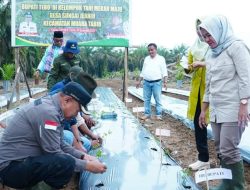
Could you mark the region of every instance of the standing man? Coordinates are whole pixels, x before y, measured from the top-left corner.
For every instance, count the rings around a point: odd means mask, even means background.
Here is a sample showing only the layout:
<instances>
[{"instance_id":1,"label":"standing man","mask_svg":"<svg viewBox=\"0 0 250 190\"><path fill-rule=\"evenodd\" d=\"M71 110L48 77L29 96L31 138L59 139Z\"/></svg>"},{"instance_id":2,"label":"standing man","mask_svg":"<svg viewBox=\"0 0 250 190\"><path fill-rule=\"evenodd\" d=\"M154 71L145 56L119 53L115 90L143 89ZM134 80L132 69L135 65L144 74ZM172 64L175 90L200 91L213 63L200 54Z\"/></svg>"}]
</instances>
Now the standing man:
<instances>
[{"instance_id":1,"label":"standing man","mask_svg":"<svg viewBox=\"0 0 250 190\"><path fill-rule=\"evenodd\" d=\"M91 101L91 96L82 85L75 82L69 82L62 90L62 91L51 96L46 96L31 103L19 109L15 116L9 122L5 130L0 143L0 182L4 185L14 188L29 188L42 181L54 188L59 189L63 188L64 185L68 183L71 178L74 171L80 172L86 170L95 173L102 173L106 171L106 166L100 162L94 157L82 152L76 150L71 146L63 142L63 128L62 123L64 120L68 120L76 116L81 109L81 106L85 106Z\"/></svg>"},{"instance_id":2,"label":"standing man","mask_svg":"<svg viewBox=\"0 0 250 190\"><path fill-rule=\"evenodd\" d=\"M56 83L61 81L67 77L69 73L70 68L74 66L80 66L81 60L80 56L77 56L77 55L80 51L79 47L77 42L73 40L68 40L63 48L63 54L60 55L54 60L53 67L48 78L48 82L47 87L49 91Z\"/></svg>"},{"instance_id":3,"label":"standing man","mask_svg":"<svg viewBox=\"0 0 250 190\"><path fill-rule=\"evenodd\" d=\"M63 32L61 31L54 31L53 40L53 44L47 47L44 55L42 59L39 64L35 73L35 77L38 78L39 78L39 75L45 73L47 74L50 73L51 69L53 66L53 62L55 58L59 56L59 55L63 53L62 47L63 41Z\"/></svg>"},{"instance_id":4,"label":"standing man","mask_svg":"<svg viewBox=\"0 0 250 190\"><path fill-rule=\"evenodd\" d=\"M168 74L167 71L165 59L164 57L157 54L157 46L155 43L151 43L146 47L148 48L149 56L146 57L144 61L142 70L140 75L140 79L138 80L136 84L136 88L139 88L140 84L143 79L143 89L144 105L145 109L144 114L141 118L143 120L149 119L151 116L151 105L150 105L152 93L156 103L156 119L158 120L162 120L162 106L161 101L162 81L165 89L166 87Z\"/></svg>"}]
</instances>

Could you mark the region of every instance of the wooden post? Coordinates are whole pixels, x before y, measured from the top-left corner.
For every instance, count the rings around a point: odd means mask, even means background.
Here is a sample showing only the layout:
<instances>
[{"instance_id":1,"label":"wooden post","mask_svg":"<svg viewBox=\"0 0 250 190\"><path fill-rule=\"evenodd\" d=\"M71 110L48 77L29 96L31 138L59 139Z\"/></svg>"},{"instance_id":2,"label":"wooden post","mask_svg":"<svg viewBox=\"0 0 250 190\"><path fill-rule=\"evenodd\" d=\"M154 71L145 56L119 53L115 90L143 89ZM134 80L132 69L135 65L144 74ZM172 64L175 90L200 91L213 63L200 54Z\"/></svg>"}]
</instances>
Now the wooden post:
<instances>
[{"instance_id":1,"label":"wooden post","mask_svg":"<svg viewBox=\"0 0 250 190\"><path fill-rule=\"evenodd\" d=\"M125 47L125 51L124 62L124 73L123 88L123 101L125 104L126 106L126 101L128 97L128 65L127 67L128 63L128 47Z\"/></svg>"},{"instance_id":2,"label":"wooden post","mask_svg":"<svg viewBox=\"0 0 250 190\"><path fill-rule=\"evenodd\" d=\"M19 82L20 73L19 60L19 49L17 46L15 49L14 47L15 63L15 77L11 93L10 99L8 100L7 101L7 109L9 109L13 100L15 92L16 90L16 100L19 101L20 101L20 97Z\"/></svg>"},{"instance_id":3,"label":"wooden post","mask_svg":"<svg viewBox=\"0 0 250 190\"><path fill-rule=\"evenodd\" d=\"M32 96L28 82L24 68L22 65L22 63L19 64L23 73L26 85L28 90L29 96L31 99L32 97Z\"/></svg>"},{"instance_id":4,"label":"wooden post","mask_svg":"<svg viewBox=\"0 0 250 190\"><path fill-rule=\"evenodd\" d=\"M19 56L20 58L19 52L19 48L17 47L14 48L15 54L15 74L16 76L19 72L18 71L20 70L19 66L20 68L19 63ZM17 77L17 81L16 79L14 83L16 85L14 86L16 91L16 100L19 101L20 101L20 90L19 81L19 77Z\"/></svg>"},{"instance_id":5,"label":"wooden post","mask_svg":"<svg viewBox=\"0 0 250 190\"><path fill-rule=\"evenodd\" d=\"M18 67L18 70L17 68L16 73L14 83L12 90L11 96L9 100L7 100L7 111L9 109L11 104L13 100L14 94L16 87L17 82L19 81L20 73L20 67ZM19 96L20 98L20 93Z\"/></svg>"}]
</instances>

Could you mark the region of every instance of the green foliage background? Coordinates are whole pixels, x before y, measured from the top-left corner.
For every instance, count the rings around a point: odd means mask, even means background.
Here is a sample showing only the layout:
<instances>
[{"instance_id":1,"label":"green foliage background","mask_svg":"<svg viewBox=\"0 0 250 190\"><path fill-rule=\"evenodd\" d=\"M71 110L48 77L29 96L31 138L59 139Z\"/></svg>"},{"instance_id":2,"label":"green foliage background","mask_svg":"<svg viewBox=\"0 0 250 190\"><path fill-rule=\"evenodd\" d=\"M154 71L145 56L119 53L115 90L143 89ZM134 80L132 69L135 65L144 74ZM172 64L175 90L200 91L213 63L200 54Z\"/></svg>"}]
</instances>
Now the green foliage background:
<instances>
[{"instance_id":1,"label":"green foliage background","mask_svg":"<svg viewBox=\"0 0 250 190\"><path fill-rule=\"evenodd\" d=\"M124 68L124 48L117 48L105 46L103 47L99 47L85 46L81 48L80 55L84 61L84 67L88 73L95 77L101 78L104 77L111 77L109 78L119 77L123 76ZM0 48L0 66L6 63L14 63L14 48L11 47L11 25L10 20L11 14L10 5L10 1L4 5L1 3L4 1L0 1L0 15L2 19L0 19L0 45L4 48ZM45 47L20 47L19 50L20 56L19 60L24 67L25 70L28 77L32 77L34 71L37 67L45 51ZM129 48L128 57L128 67L129 71L137 73L141 70L144 59L148 54L147 47L148 45L144 44L139 47L135 48ZM182 44L179 46L175 47L172 49L167 49L163 47L158 47L158 53L166 58L166 64L177 62L182 56L186 54L187 47ZM48 40L52 38L51 36L48 36Z\"/></svg>"}]
</instances>

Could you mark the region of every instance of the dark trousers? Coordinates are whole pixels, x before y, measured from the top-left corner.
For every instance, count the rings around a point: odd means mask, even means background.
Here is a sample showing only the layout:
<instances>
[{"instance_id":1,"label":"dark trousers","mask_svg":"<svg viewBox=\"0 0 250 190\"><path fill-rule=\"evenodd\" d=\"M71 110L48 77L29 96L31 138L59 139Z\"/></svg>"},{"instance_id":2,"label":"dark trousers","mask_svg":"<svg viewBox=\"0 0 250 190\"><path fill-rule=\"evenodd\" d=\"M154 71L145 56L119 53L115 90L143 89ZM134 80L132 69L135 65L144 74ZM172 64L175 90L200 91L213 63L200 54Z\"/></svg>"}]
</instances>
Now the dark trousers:
<instances>
[{"instance_id":1,"label":"dark trousers","mask_svg":"<svg viewBox=\"0 0 250 190\"><path fill-rule=\"evenodd\" d=\"M4 170L0 171L0 178L3 184L13 188L26 188L31 187L38 183L38 182L43 181L47 184L54 188L59 189L63 188L64 185L68 183L72 176L74 171L75 165L75 160L68 155L62 154L51 154L35 157L29 157L21 161L12 161Z\"/></svg>"},{"instance_id":2,"label":"dark trousers","mask_svg":"<svg viewBox=\"0 0 250 190\"><path fill-rule=\"evenodd\" d=\"M207 129L206 127L201 129L199 126L199 117L201 112L200 97L200 92L198 96L199 97L198 100L197 104L196 109L194 120L195 134L196 146L198 153L198 160L205 162L209 161L209 156L207 140Z\"/></svg>"}]
</instances>

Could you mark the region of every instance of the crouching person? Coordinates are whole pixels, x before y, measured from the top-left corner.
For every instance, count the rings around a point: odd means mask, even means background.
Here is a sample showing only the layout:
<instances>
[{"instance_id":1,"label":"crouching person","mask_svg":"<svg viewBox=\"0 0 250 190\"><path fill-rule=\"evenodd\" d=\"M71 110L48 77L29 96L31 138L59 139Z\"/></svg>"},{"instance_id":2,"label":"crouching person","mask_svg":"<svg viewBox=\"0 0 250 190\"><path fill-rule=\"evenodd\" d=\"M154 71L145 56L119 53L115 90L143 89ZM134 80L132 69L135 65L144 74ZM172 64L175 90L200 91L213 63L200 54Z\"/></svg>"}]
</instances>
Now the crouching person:
<instances>
[{"instance_id":1,"label":"crouching person","mask_svg":"<svg viewBox=\"0 0 250 190\"><path fill-rule=\"evenodd\" d=\"M83 118L79 112L76 118L71 119L70 121L66 121L64 124L64 140L69 144L76 148L76 149L87 153L88 152L94 147L99 147L101 144L102 140L100 136L96 135L87 127ZM81 132L79 131L81 128ZM87 137L84 136L86 135Z\"/></svg>"},{"instance_id":2,"label":"crouching person","mask_svg":"<svg viewBox=\"0 0 250 190\"><path fill-rule=\"evenodd\" d=\"M5 130L0 143L0 179L1 183L13 188L27 188L33 186L39 182L43 181L50 186L57 189L63 188L69 181L74 171L78 171L78 172L86 170L95 173L102 173L106 171L106 166L97 160L96 158L75 149L63 141L63 128L61 125L64 119L70 119L76 116L79 111L81 111L81 106L86 106L91 99L90 94L79 84L74 82L70 82L58 93L51 96L47 96L30 103L19 110L9 123Z\"/></svg>"}]
</instances>

